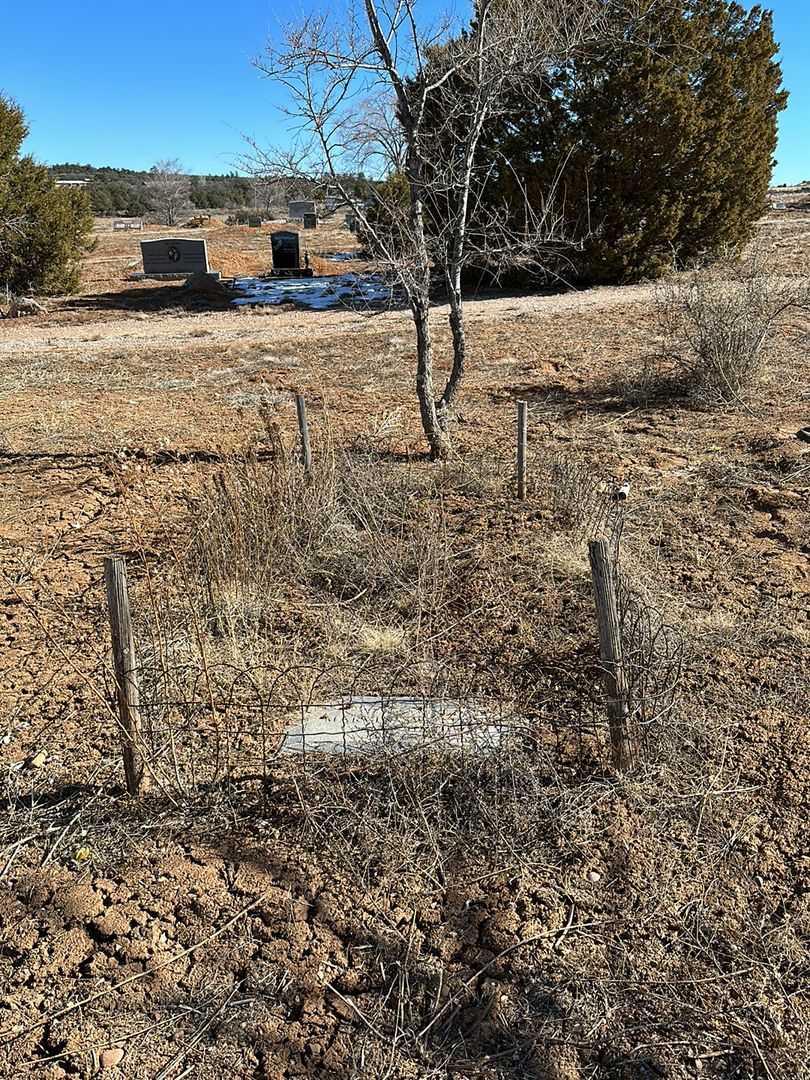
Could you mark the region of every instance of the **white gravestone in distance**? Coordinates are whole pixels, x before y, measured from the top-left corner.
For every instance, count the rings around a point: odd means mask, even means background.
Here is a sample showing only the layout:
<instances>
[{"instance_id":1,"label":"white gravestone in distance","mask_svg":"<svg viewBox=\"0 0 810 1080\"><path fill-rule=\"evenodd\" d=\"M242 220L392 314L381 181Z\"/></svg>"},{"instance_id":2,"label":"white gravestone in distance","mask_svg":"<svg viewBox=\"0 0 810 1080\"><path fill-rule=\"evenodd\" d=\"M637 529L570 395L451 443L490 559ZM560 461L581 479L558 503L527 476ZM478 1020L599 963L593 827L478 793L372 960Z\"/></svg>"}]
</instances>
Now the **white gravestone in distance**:
<instances>
[{"instance_id":1,"label":"white gravestone in distance","mask_svg":"<svg viewBox=\"0 0 810 1080\"><path fill-rule=\"evenodd\" d=\"M288 218L291 220L303 219L305 214L316 214L315 202L311 200L295 200L288 203Z\"/></svg>"},{"instance_id":2,"label":"white gravestone in distance","mask_svg":"<svg viewBox=\"0 0 810 1080\"><path fill-rule=\"evenodd\" d=\"M166 275L179 276L209 273L207 242L203 239L171 238L145 241L141 241L144 275L149 276L161 276Z\"/></svg>"}]
</instances>

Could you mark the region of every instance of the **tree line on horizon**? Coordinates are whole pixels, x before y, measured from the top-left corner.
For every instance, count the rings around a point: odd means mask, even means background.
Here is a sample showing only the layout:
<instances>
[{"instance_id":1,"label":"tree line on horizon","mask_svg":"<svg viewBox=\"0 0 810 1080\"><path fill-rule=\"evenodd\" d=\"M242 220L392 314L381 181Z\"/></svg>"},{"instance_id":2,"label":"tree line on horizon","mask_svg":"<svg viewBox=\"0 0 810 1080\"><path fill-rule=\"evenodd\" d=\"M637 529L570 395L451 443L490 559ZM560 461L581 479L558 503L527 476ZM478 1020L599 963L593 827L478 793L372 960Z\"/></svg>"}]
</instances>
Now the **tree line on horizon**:
<instances>
[{"instance_id":1,"label":"tree line on horizon","mask_svg":"<svg viewBox=\"0 0 810 1080\"><path fill-rule=\"evenodd\" d=\"M178 161L158 163L149 170L135 170L105 166L98 167L76 163L62 163L48 166L54 179L86 178L91 181L86 188L93 213L99 216L143 217L152 214L162 216L162 201L155 177L166 177L168 164L172 166L174 176L183 183L183 208L189 210L239 210L256 209L266 212L274 205L282 205L286 196L296 194L294 180L287 184L289 191L282 190L285 185L269 185L262 179L233 172L225 174L188 174ZM358 185L368 182L360 174L346 179Z\"/></svg>"},{"instance_id":2,"label":"tree line on horizon","mask_svg":"<svg viewBox=\"0 0 810 1080\"><path fill-rule=\"evenodd\" d=\"M53 178L86 178L90 180L87 190L94 214L101 216L143 216L157 210L149 190L152 173L148 170L141 171L107 166L97 167L72 163L62 163L49 166ZM251 178L232 173L206 175L184 174L188 184L187 198L191 208L200 210L241 208L252 206L254 197L254 184Z\"/></svg>"}]
</instances>

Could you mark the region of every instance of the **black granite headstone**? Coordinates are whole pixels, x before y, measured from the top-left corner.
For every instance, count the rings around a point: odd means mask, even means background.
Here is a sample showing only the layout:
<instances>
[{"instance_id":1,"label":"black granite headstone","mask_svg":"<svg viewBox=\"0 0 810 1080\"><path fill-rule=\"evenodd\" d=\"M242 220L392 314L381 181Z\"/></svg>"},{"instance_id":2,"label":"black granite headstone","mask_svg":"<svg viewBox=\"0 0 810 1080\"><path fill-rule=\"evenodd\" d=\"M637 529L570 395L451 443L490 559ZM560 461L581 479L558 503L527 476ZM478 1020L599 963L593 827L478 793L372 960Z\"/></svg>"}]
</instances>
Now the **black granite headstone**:
<instances>
[{"instance_id":1,"label":"black granite headstone","mask_svg":"<svg viewBox=\"0 0 810 1080\"><path fill-rule=\"evenodd\" d=\"M271 238L272 250L273 269L299 269L300 263L299 236L297 232L287 231L280 231L272 234Z\"/></svg>"}]
</instances>

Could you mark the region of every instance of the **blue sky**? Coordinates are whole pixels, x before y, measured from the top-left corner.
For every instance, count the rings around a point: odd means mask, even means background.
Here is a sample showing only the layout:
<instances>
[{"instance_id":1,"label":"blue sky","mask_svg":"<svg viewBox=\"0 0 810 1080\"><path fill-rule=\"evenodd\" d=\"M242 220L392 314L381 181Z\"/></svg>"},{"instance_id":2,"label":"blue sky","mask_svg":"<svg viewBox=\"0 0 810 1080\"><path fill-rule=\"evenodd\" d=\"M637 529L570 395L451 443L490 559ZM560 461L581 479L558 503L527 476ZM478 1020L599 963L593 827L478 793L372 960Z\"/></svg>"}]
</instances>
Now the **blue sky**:
<instances>
[{"instance_id":1,"label":"blue sky","mask_svg":"<svg viewBox=\"0 0 810 1080\"><path fill-rule=\"evenodd\" d=\"M10 0L0 0L0 89L17 100L26 113L31 131L25 148L47 164L66 161L142 169L163 158L179 158L190 172L205 173L231 171L244 149L243 132L266 142L279 142L285 125L275 108L280 95L250 64L280 24L300 11L301 0L196 0L192 3L150 0L126 3L115 0L43 0L27 5ZM792 97L787 111L782 116L775 183L810 179L810 5L807 0L773 0L777 40L781 41L784 79ZM439 9L439 0L424 0L428 9Z\"/></svg>"}]
</instances>

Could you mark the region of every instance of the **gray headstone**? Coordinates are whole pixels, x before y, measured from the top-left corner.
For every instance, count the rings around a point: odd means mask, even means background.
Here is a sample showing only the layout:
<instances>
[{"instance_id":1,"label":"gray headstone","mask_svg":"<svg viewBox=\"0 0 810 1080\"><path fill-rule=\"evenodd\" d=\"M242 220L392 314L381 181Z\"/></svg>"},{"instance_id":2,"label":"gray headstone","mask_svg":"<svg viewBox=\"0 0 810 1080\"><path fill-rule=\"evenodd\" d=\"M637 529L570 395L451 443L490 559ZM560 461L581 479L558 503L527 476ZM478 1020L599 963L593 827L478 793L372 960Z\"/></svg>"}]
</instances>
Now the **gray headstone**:
<instances>
[{"instance_id":1,"label":"gray headstone","mask_svg":"<svg viewBox=\"0 0 810 1080\"><path fill-rule=\"evenodd\" d=\"M208 273L209 269L206 239L171 238L158 240L140 241L145 275L171 274L182 275L187 274Z\"/></svg>"},{"instance_id":2,"label":"gray headstone","mask_svg":"<svg viewBox=\"0 0 810 1080\"><path fill-rule=\"evenodd\" d=\"M300 259L299 236L297 232L289 231L280 231L272 234L271 239L273 267L277 269L298 269L300 265Z\"/></svg>"},{"instance_id":3,"label":"gray headstone","mask_svg":"<svg viewBox=\"0 0 810 1080\"><path fill-rule=\"evenodd\" d=\"M305 213L303 216L303 229L313 229L317 228L318 221L316 213Z\"/></svg>"},{"instance_id":4,"label":"gray headstone","mask_svg":"<svg viewBox=\"0 0 810 1080\"><path fill-rule=\"evenodd\" d=\"M311 200L294 200L289 202L288 207L288 217L294 220L303 218L305 214L316 214L315 202Z\"/></svg>"}]
</instances>

